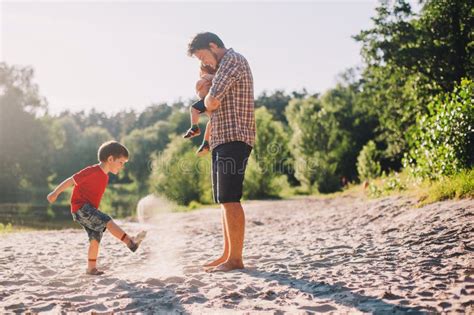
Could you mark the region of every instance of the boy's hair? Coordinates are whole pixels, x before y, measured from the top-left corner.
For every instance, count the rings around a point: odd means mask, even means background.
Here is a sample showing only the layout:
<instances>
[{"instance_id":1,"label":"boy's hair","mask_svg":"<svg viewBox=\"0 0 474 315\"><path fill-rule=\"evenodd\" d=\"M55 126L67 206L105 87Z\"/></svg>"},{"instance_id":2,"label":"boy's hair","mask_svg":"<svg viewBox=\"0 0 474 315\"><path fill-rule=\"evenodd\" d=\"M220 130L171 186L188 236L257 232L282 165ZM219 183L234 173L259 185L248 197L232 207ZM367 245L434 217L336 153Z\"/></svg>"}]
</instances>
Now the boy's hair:
<instances>
[{"instance_id":1,"label":"boy's hair","mask_svg":"<svg viewBox=\"0 0 474 315\"><path fill-rule=\"evenodd\" d=\"M113 141L108 141L104 143L99 147L98 152L98 157L99 161L104 162L106 162L111 155L114 159L122 157L128 158L129 156L129 152L127 148L123 145L116 141L111 140Z\"/></svg>"},{"instance_id":2,"label":"boy's hair","mask_svg":"<svg viewBox=\"0 0 474 315\"><path fill-rule=\"evenodd\" d=\"M209 44L212 43L216 44L217 46L221 48L225 48L224 44L220 38L215 34L210 32L203 32L205 33L200 33L196 35L195 36L188 45L188 55L191 56L198 50L203 49L207 49L209 48Z\"/></svg>"}]
</instances>

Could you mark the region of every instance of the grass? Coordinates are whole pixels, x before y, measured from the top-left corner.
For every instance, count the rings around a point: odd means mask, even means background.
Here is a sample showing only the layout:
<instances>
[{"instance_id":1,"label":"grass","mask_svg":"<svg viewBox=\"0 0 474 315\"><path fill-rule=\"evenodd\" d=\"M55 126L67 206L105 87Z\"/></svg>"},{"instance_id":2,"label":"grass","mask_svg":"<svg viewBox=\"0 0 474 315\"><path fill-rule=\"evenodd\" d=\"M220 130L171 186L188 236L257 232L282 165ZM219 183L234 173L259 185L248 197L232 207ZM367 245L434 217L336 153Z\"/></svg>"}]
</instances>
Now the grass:
<instances>
[{"instance_id":1,"label":"grass","mask_svg":"<svg viewBox=\"0 0 474 315\"><path fill-rule=\"evenodd\" d=\"M420 206L440 201L451 199L474 198L474 169L466 170L449 177L444 177L437 181L433 182L424 182L416 192Z\"/></svg>"},{"instance_id":2,"label":"grass","mask_svg":"<svg viewBox=\"0 0 474 315\"><path fill-rule=\"evenodd\" d=\"M0 223L0 235L4 234L21 232L25 232L45 230L57 230L73 228L77 229L81 227L72 220L65 222L61 221L51 221L42 223L28 224L12 224L11 222L7 223Z\"/></svg>"},{"instance_id":3,"label":"grass","mask_svg":"<svg viewBox=\"0 0 474 315\"><path fill-rule=\"evenodd\" d=\"M370 199L383 197L400 195L414 198L418 200L418 206L423 206L435 202L452 199L470 198L474 198L474 169L468 169L451 176L446 176L436 181L430 181L428 180L422 181L412 178L408 172L394 173L377 178L370 181L367 188L364 189L364 185L351 183L347 188L342 191L329 194L315 194L321 198L334 198L344 196L351 196L366 197Z\"/></svg>"},{"instance_id":4,"label":"grass","mask_svg":"<svg viewBox=\"0 0 474 315\"><path fill-rule=\"evenodd\" d=\"M11 223L9 223L5 225L1 223L0 224L0 234L4 234L13 232L13 227Z\"/></svg>"}]
</instances>

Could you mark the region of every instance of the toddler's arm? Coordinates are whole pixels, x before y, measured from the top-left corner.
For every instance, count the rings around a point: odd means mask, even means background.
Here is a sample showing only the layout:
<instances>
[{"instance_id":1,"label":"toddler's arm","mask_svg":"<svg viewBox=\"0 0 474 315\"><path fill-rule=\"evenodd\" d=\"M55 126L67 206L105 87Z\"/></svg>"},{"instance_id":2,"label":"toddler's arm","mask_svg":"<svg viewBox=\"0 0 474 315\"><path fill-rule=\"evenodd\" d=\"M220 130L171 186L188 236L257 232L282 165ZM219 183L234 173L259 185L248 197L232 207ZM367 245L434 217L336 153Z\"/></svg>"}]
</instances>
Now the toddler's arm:
<instances>
[{"instance_id":1,"label":"toddler's arm","mask_svg":"<svg viewBox=\"0 0 474 315\"><path fill-rule=\"evenodd\" d=\"M208 93L211 86L211 84L209 81L202 79L196 83L196 93L199 99L203 99Z\"/></svg>"},{"instance_id":2,"label":"toddler's arm","mask_svg":"<svg viewBox=\"0 0 474 315\"><path fill-rule=\"evenodd\" d=\"M59 195L65 190L70 187L74 185L74 181L72 177L65 179L61 184L59 184L49 195L48 193L47 199L50 203L54 203Z\"/></svg>"},{"instance_id":3,"label":"toddler's arm","mask_svg":"<svg viewBox=\"0 0 474 315\"><path fill-rule=\"evenodd\" d=\"M203 75L200 80L197 81L196 86L196 93L199 98L199 99L203 99L208 93L212 84L212 80L214 76L215 75L205 74L207 75Z\"/></svg>"}]
</instances>

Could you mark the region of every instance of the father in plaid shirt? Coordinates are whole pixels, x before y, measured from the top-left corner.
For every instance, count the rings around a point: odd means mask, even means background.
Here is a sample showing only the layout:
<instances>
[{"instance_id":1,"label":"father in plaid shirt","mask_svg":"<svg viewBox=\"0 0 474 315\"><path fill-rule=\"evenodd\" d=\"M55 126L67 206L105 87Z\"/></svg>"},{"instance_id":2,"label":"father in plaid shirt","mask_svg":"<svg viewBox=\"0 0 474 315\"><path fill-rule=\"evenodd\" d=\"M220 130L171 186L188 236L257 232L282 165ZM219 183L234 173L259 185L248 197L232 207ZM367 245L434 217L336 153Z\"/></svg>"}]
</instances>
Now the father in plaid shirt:
<instances>
[{"instance_id":1,"label":"father in plaid shirt","mask_svg":"<svg viewBox=\"0 0 474 315\"><path fill-rule=\"evenodd\" d=\"M211 126L210 145L212 152L212 181L214 200L221 205L223 211L222 220L224 244L223 256L203 266L210 271L227 271L244 268L242 254L244 240L245 222L245 216L240 200L242 195L244 176L248 158L254 145L256 132L254 111L253 79L249 65L246 59L231 48L227 49L220 38L215 34L207 32L198 34L189 42L188 55L197 57L203 64L218 70L213 79L209 81L210 89L204 101L206 111L211 113Z\"/></svg>"}]
</instances>

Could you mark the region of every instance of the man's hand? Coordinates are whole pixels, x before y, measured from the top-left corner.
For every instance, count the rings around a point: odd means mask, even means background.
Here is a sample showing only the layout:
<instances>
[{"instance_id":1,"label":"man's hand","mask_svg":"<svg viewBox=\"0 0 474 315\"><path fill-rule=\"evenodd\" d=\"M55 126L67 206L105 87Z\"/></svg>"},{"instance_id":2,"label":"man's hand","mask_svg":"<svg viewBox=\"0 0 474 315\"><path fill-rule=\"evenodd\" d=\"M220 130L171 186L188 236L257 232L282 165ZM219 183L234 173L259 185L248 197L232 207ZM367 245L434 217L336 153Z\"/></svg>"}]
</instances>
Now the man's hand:
<instances>
[{"instance_id":1,"label":"man's hand","mask_svg":"<svg viewBox=\"0 0 474 315\"><path fill-rule=\"evenodd\" d=\"M212 82L213 79L215 75L211 74L206 74L201 77L201 78L206 80Z\"/></svg>"},{"instance_id":2,"label":"man's hand","mask_svg":"<svg viewBox=\"0 0 474 315\"><path fill-rule=\"evenodd\" d=\"M55 192L50 192L52 193L48 194L47 198L48 202L52 203L51 204L55 202L58 196Z\"/></svg>"},{"instance_id":3,"label":"man's hand","mask_svg":"<svg viewBox=\"0 0 474 315\"><path fill-rule=\"evenodd\" d=\"M198 81L196 85L196 90L198 91L207 90L206 95L212 85L212 82L205 79L202 79Z\"/></svg>"},{"instance_id":4,"label":"man's hand","mask_svg":"<svg viewBox=\"0 0 474 315\"><path fill-rule=\"evenodd\" d=\"M205 104L207 111L213 112L219 108L221 103L218 99L208 94L205 99Z\"/></svg>"}]
</instances>

